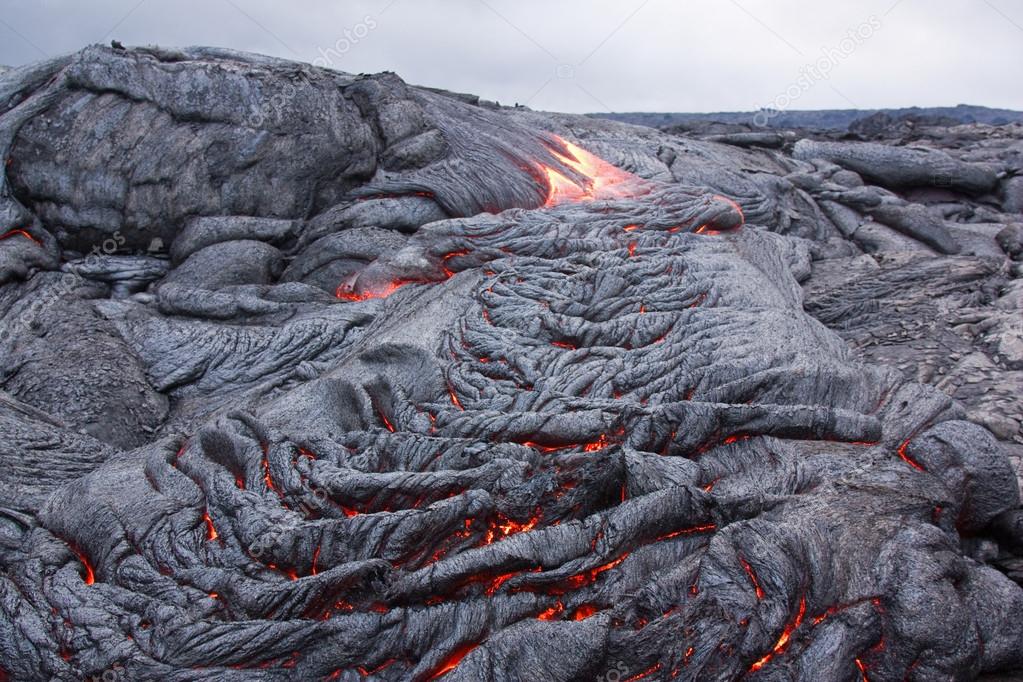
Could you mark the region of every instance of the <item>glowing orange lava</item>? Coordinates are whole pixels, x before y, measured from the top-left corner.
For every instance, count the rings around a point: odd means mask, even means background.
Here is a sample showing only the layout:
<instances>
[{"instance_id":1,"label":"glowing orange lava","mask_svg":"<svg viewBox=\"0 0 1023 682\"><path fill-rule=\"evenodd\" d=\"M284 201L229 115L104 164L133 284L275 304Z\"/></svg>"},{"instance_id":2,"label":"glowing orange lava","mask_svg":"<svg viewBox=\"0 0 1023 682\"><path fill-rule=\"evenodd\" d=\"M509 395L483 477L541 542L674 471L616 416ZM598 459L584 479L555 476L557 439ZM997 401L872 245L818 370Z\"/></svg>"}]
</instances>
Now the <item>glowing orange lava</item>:
<instances>
[{"instance_id":1,"label":"glowing orange lava","mask_svg":"<svg viewBox=\"0 0 1023 682\"><path fill-rule=\"evenodd\" d=\"M569 577L566 582L571 588L576 589L592 583L603 573L615 567L623 562L630 555L626 553L621 556L603 565Z\"/></svg>"},{"instance_id":2,"label":"glowing orange lava","mask_svg":"<svg viewBox=\"0 0 1023 682\"><path fill-rule=\"evenodd\" d=\"M637 674L622 680L622 682L636 682L639 680L644 679L657 672L661 669L661 664L659 663Z\"/></svg>"},{"instance_id":3,"label":"glowing orange lava","mask_svg":"<svg viewBox=\"0 0 1023 682\"><path fill-rule=\"evenodd\" d=\"M209 515L208 511L204 511L203 518L207 528L207 531L206 535L208 541L216 540L219 536Z\"/></svg>"},{"instance_id":4,"label":"glowing orange lava","mask_svg":"<svg viewBox=\"0 0 1023 682\"><path fill-rule=\"evenodd\" d=\"M582 447L585 452L597 452L611 445L611 442L609 438L606 434L601 434L597 440L586 444Z\"/></svg>"},{"instance_id":5,"label":"glowing orange lava","mask_svg":"<svg viewBox=\"0 0 1023 682\"><path fill-rule=\"evenodd\" d=\"M912 439L911 437L901 444L897 451L897 452L901 459L915 469L922 472L927 471L924 467L910 457L907 453L907 449Z\"/></svg>"},{"instance_id":6,"label":"glowing orange lava","mask_svg":"<svg viewBox=\"0 0 1023 682\"><path fill-rule=\"evenodd\" d=\"M755 589L755 593L758 600L764 599L764 592L760 586L758 579L751 565L744 559L740 557L739 560Z\"/></svg>"},{"instance_id":7,"label":"glowing orange lava","mask_svg":"<svg viewBox=\"0 0 1023 682\"><path fill-rule=\"evenodd\" d=\"M390 659L385 661L377 667L370 669L360 666L355 669L363 676L367 677L378 673L395 663L398 659Z\"/></svg>"},{"instance_id":8,"label":"glowing orange lava","mask_svg":"<svg viewBox=\"0 0 1023 682\"><path fill-rule=\"evenodd\" d=\"M452 403L457 409L464 411L464 408L461 404L453 388L449 384L448 389L449 396Z\"/></svg>"},{"instance_id":9,"label":"glowing orange lava","mask_svg":"<svg viewBox=\"0 0 1023 682\"><path fill-rule=\"evenodd\" d=\"M43 246L42 242L23 229L14 229L0 235L0 241L2 241L15 236L20 236L28 239L37 245L41 247Z\"/></svg>"},{"instance_id":10,"label":"glowing orange lava","mask_svg":"<svg viewBox=\"0 0 1023 682\"><path fill-rule=\"evenodd\" d=\"M82 565L85 572L83 576L83 579L86 585L93 585L95 582L95 575L92 567L83 553L72 547L72 551L76 556Z\"/></svg>"},{"instance_id":11,"label":"glowing orange lava","mask_svg":"<svg viewBox=\"0 0 1023 682\"><path fill-rule=\"evenodd\" d=\"M279 497L283 497L282 493L277 489L272 478L269 466L268 456L264 456L261 463L263 471L263 475L264 481L268 489L274 491ZM264 452L266 451L264 447Z\"/></svg>"},{"instance_id":12,"label":"glowing orange lava","mask_svg":"<svg viewBox=\"0 0 1023 682\"><path fill-rule=\"evenodd\" d=\"M478 646L477 644L467 643L459 646L441 662L437 669L426 678L427 682L440 678L458 666L462 659Z\"/></svg>"},{"instance_id":13,"label":"glowing orange lava","mask_svg":"<svg viewBox=\"0 0 1023 682\"><path fill-rule=\"evenodd\" d=\"M550 621L555 620L564 610L564 605L560 600L555 603L555 605L541 612L537 617L539 620Z\"/></svg>"},{"instance_id":14,"label":"glowing orange lava","mask_svg":"<svg viewBox=\"0 0 1023 682\"><path fill-rule=\"evenodd\" d=\"M759 670L777 655L781 655L786 650L792 635L801 625L806 611L806 603L805 597L800 600L799 610L794 620L785 627L779 639L771 651L766 654L751 666L750 672L755 672Z\"/></svg>"},{"instance_id":15,"label":"glowing orange lava","mask_svg":"<svg viewBox=\"0 0 1023 682\"><path fill-rule=\"evenodd\" d=\"M869 679L867 675L867 668L865 664L861 660L857 658L854 662L860 672L862 682L869 682Z\"/></svg>"},{"instance_id":16,"label":"glowing orange lava","mask_svg":"<svg viewBox=\"0 0 1023 682\"><path fill-rule=\"evenodd\" d=\"M636 194L637 186L640 181L637 177L616 167L585 150L557 136L553 136L565 151L565 154L551 145L550 151L564 166L574 171L583 178L580 184L559 171L543 164L540 169L546 176L548 184L548 193L545 206L555 206L563 203L628 197Z\"/></svg>"},{"instance_id":17,"label":"glowing orange lava","mask_svg":"<svg viewBox=\"0 0 1023 682\"><path fill-rule=\"evenodd\" d=\"M718 528L715 524L706 524L704 525L684 529L672 532L658 537L657 540L661 541L681 536L714 531Z\"/></svg>"},{"instance_id":18,"label":"glowing orange lava","mask_svg":"<svg viewBox=\"0 0 1023 682\"><path fill-rule=\"evenodd\" d=\"M530 531L537 526L541 519L538 508L536 514L523 524L498 514L496 519L491 520L486 534L484 538L484 544L488 545L493 543L499 536L501 538L516 534Z\"/></svg>"},{"instance_id":19,"label":"glowing orange lava","mask_svg":"<svg viewBox=\"0 0 1023 682\"><path fill-rule=\"evenodd\" d=\"M367 291L360 293L355 292L349 283L343 283L336 288L335 297L341 300L350 301L361 301L386 298L403 286L414 282L411 280L398 280L390 283L382 289L378 291Z\"/></svg>"},{"instance_id":20,"label":"glowing orange lava","mask_svg":"<svg viewBox=\"0 0 1023 682\"><path fill-rule=\"evenodd\" d=\"M584 604L576 609L572 616L572 620L579 621L589 618L596 614L598 611L597 607L591 604Z\"/></svg>"}]
</instances>

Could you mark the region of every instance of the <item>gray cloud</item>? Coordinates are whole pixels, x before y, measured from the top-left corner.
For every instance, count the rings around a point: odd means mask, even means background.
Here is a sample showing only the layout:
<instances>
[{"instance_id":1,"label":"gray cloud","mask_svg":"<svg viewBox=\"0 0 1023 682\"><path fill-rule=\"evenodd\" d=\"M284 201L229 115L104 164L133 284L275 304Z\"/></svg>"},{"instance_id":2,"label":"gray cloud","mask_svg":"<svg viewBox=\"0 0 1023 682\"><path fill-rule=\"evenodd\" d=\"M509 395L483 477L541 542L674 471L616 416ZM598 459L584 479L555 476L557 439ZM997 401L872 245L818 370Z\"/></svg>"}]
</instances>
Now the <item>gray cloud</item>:
<instances>
[{"instance_id":1,"label":"gray cloud","mask_svg":"<svg viewBox=\"0 0 1023 682\"><path fill-rule=\"evenodd\" d=\"M218 45L308 61L329 59L335 68L352 72L395 71L409 82L471 92L506 103L526 103L534 108L565 111L690 111L749 110L769 105L798 82L805 69L830 53L834 63L826 78L815 78L791 104L791 108L860 108L968 103L1023 109L1023 91L1011 86L1014 70L1023 60L1023 8L1015 0L867 0L857 3L825 3L796 0L585 0L299 0L287 5L269 0L101 0L85 4L68 0L0 0L0 63L17 65L115 38L126 44ZM833 58L845 38L874 16L880 27L839 59Z\"/></svg>"}]
</instances>

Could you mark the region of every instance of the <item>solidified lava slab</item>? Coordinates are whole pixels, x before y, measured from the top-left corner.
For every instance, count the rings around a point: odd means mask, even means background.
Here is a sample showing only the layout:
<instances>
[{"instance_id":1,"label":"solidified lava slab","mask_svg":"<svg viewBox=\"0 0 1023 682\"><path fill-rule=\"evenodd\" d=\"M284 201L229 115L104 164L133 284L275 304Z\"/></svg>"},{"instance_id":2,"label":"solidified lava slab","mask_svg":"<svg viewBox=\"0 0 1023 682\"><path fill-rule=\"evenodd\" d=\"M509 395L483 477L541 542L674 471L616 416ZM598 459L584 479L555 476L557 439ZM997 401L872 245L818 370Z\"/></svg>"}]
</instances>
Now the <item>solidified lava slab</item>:
<instances>
[{"instance_id":1,"label":"solidified lava slab","mask_svg":"<svg viewBox=\"0 0 1023 682\"><path fill-rule=\"evenodd\" d=\"M653 131L497 108L405 84L394 75L356 76L217 49L99 48L0 75L0 136L8 159L0 203L0 300L6 331L0 396L0 680L943 680L1023 667L1023 589L979 548L1022 545L1019 489L1004 445L946 392L855 351L841 334L881 313L855 288L831 291L811 278L860 276L865 243L963 253L957 232L906 200L790 159L788 171L754 181L730 169L739 153L720 143L681 143L668 150ZM893 305L911 300L899 271L870 273ZM851 207L886 216L891 226L855 238ZM964 295L967 283L1000 276L1009 266L978 268L934 295ZM870 164L870 155L826 146L827 158ZM972 191L989 181L983 167L966 174ZM699 161L678 156L686 144L700 149Z\"/></svg>"}]
</instances>

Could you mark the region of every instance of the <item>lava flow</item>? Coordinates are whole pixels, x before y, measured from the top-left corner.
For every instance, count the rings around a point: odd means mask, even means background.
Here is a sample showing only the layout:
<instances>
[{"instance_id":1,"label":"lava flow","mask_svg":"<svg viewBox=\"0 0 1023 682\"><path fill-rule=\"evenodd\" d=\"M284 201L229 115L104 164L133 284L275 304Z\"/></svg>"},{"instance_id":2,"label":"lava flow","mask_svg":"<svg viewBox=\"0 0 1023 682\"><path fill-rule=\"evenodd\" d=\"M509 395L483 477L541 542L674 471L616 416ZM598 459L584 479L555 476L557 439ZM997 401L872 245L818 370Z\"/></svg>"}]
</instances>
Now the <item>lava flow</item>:
<instances>
[{"instance_id":1,"label":"lava flow","mask_svg":"<svg viewBox=\"0 0 1023 682\"><path fill-rule=\"evenodd\" d=\"M0 241L2 241L16 236L20 236L29 240L39 246L43 246L42 242L27 231L23 229L14 229L0 235Z\"/></svg>"},{"instance_id":2,"label":"lava flow","mask_svg":"<svg viewBox=\"0 0 1023 682\"><path fill-rule=\"evenodd\" d=\"M643 189L643 182L640 178L617 167L580 147L553 134L553 140L547 144L548 151L560 164L561 170L537 161L539 173L537 180L546 180L547 194L543 207L551 207L566 203L633 197ZM411 283L426 283L422 280L397 278L376 287L366 288L357 285L359 277L355 275L340 283L335 290L335 297L340 300L352 302L386 298L405 285ZM447 264L449 259L470 254L469 249L461 249L444 255L441 269L446 280L456 274ZM636 251L633 245L629 253Z\"/></svg>"},{"instance_id":3,"label":"lava flow","mask_svg":"<svg viewBox=\"0 0 1023 682\"><path fill-rule=\"evenodd\" d=\"M798 612L794 620L790 623L786 625L779 639L771 651L758 660L750 667L749 672L756 672L762 668L776 656L783 654L787 648L792 635L801 625L806 612L806 602L805 598L801 598Z\"/></svg>"},{"instance_id":4,"label":"lava flow","mask_svg":"<svg viewBox=\"0 0 1023 682\"><path fill-rule=\"evenodd\" d=\"M363 301L372 299L385 298L404 285L410 283L410 281L395 281L390 283L383 289L379 291L368 291L358 292L354 291L351 284L346 282L338 286L335 292L335 297L341 300L350 301Z\"/></svg>"},{"instance_id":5,"label":"lava flow","mask_svg":"<svg viewBox=\"0 0 1023 682\"><path fill-rule=\"evenodd\" d=\"M581 148L555 135L558 144L565 150L565 154L553 146L549 147L552 154L565 166L584 178L581 183L576 182L557 170L542 164L541 169L546 175L549 187L545 206L549 207L568 202L588 201L598 199L610 199L634 196L640 179Z\"/></svg>"}]
</instances>

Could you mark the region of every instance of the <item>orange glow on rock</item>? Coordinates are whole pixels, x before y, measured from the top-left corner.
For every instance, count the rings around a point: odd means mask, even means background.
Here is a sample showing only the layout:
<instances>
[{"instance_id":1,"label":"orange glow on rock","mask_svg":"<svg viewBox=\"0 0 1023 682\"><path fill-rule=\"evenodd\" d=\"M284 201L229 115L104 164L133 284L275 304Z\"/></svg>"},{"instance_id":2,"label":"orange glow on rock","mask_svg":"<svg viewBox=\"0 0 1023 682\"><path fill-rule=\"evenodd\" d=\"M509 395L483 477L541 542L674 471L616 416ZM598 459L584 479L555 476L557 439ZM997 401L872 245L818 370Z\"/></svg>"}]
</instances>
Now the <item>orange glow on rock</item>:
<instances>
[{"instance_id":1,"label":"orange glow on rock","mask_svg":"<svg viewBox=\"0 0 1023 682\"><path fill-rule=\"evenodd\" d=\"M899 457L913 468L924 473L926 470L924 467L910 457L907 453L907 449L912 439L913 438L909 438L900 445L897 451Z\"/></svg>"},{"instance_id":2,"label":"orange glow on rock","mask_svg":"<svg viewBox=\"0 0 1023 682\"><path fill-rule=\"evenodd\" d=\"M219 536L209 515L208 511L204 511L203 515L203 519L206 525L206 536L208 541L216 540Z\"/></svg>"},{"instance_id":3,"label":"orange glow on rock","mask_svg":"<svg viewBox=\"0 0 1023 682\"><path fill-rule=\"evenodd\" d=\"M639 178L618 168L585 150L557 136L553 136L564 149L565 154L551 146L550 151L563 165L571 169L584 178L581 183L577 183L561 172L548 166L542 165L540 170L547 176L548 194L544 205L548 207L555 206L563 203L628 197L635 195Z\"/></svg>"},{"instance_id":4,"label":"orange glow on rock","mask_svg":"<svg viewBox=\"0 0 1023 682\"><path fill-rule=\"evenodd\" d=\"M454 669L464 658L467 655L478 646L477 644L467 643L459 646L450 654L442 660L440 664L435 671L425 678L427 682L438 679Z\"/></svg>"},{"instance_id":5,"label":"orange glow on rock","mask_svg":"<svg viewBox=\"0 0 1023 682\"><path fill-rule=\"evenodd\" d=\"M572 620L579 621L589 618L596 614L598 610L596 606L589 604L584 604L576 609L572 616Z\"/></svg>"},{"instance_id":6,"label":"orange glow on rock","mask_svg":"<svg viewBox=\"0 0 1023 682\"><path fill-rule=\"evenodd\" d=\"M453 388L449 384L448 391L451 402L458 410L464 411L464 408L460 402Z\"/></svg>"},{"instance_id":7,"label":"orange glow on rock","mask_svg":"<svg viewBox=\"0 0 1023 682\"><path fill-rule=\"evenodd\" d=\"M656 540L661 541L681 536L701 533L715 531L717 527L715 524L707 524L680 530L660 536Z\"/></svg>"},{"instance_id":8,"label":"orange glow on rock","mask_svg":"<svg viewBox=\"0 0 1023 682\"><path fill-rule=\"evenodd\" d=\"M794 620L790 623L786 625L781 635L772 650L765 655L751 666L750 672L754 672L759 670L775 657L784 653L790 641L792 634L801 626L806 610L806 602L804 596L800 601L799 610Z\"/></svg>"},{"instance_id":9,"label":"orange glow on rock","mask_svg":"<svg viewBox=\"0 0 1023 682\"><path fill-rule=\"evenodd\" d=\"M555 620L564 610L564 605L560 600L555 603L555 605L541 612L537 617L539 620L550 621Z\"/></svg>"},{"instance_id":10,"label":"orange glow on rock","mask_svg":"<svg viewBox=\"0 0 1023 682\"><path fill-rule=\"evenodd\" d=\"M515 572L511 572L499 575L493 579L485 590L485 594L488 596L494 596L503 584L520 573L517 571Z\"/></svg>"},{"instance_id":11,"label":"orange glow on rock","mask_svg":"<svg viewBox=\"0 0 1023 682\"><path fill-rule=\"evenodd\" d=\"M366 677L377 674L393 664L398 660L396 659L390 659L385 661L381 664L374 668L370 669L360 666L355 669L363 676Z\"/></svg>"},{"instance_id":12,"label":"orange glow on rock","mask_svg":"<svg viewBox=\"0 0 1023 682\"><path fill-rule=\"evenodd\" d=\"M606 434L601 434L597 440L586 444L582 447L585 452L597 452L607 447L611 444L610 440Z\"/></svg>"},{"instance_id":13,"label":"orange glow on rock","mask_svg":"<svg viewBox=\"0 0 1023 682\"><path fill-rule=\"evenodd\" d=\"M759 601L764 598L764 592L759 583L757 576L752 567L746 560L740 557L739 560L754 587L756 596Z\"/></svg>"},{"instance_id":14,"label":"orange glow on rock","mask_svg":"<svg viewBox=\"0 0 1023 682\"><path fill-rule=\"evenodd\" d=\"M531 441L525 441L520 443L521 445L532 448L542 453L551 453L566 449L574 446L573 444L565 445L544 445Z\"/></svg>"},{"instance_id":15,"label":"orange glow on rock","mask_svg":"<svg viewBox=\"0 0 1023 682\"><path fill-rule=\"evenodd\" d=\"M518 522L498 514L496 518L490 521L489 527L484 538L484 544L488 545L493 543L498 538L502 538L516 534L530 531L539 524L541 517L538 509L534 516L529 519L525 522Z\"/></svg>"},{"instance_id":16,"label":"orange glow on rock","mask_svg":"<svg viewBox=\"0 0 1023 682\"><path fill-rule=\"evenodd\" d=\"M621 556L605 564L570 577L565 581L569 586L576 589L592 583L603 573L621 564L630 554L626 553Z\"/></svg>"},{"instance_id":17,"label":"orange glow on rock","mask_svg":"<svg viewBox=\"0 0 1023 682\"><path fill-rule=\"evenodd\" d=\"M385 427L389 432L393 433L395 432L395 428L385 414L381 411L379 411L379 415Z\"/></svg>"},{"instance_id":18,"label":"orange glow on rock","mask_svg":"<svg viewBox=\"0 0 1023 682\"><path fill-rule=\"evenodd\" d=\"M740 219L740 225L745 224L745 216L743 211L740 205L735 201L727 197L720 195L714 195L714 198L724 201L732 205L739 215Z\"/></svg>"},{"instance_id":19,"label":"orange glow on rock","mask_svg":"<svg viewBox=\"0 0 1023 682\"><path fill-rule=\"evenodd\" d=\"M93 585L95 582L95 575L93 569L85 555L74 547L71 547L72 552L75 554L84 569L83 579L86 585Z\"/></svg>"},{"instance_id":20,"label":"orange glow on rock","mask_svg":"<svg viewBox=\"0 0 1023 682\"><path fill-rule=\"evenodd\" d=\"M263 471L263 475L264 481L268 489L275 492L278 496L282 496L275 486L270 472L268 458L264 456L261 463Z\"/></svg>"},{"instance_id":21,"label":"orange glow on rock","mask_svg":"<svg viewBox=\"0 0 1023 682\"><path fill-rule=\"evenodd\" d=\"M17 236L20 236L30 240L37 245L41 247L43 246L42 242L33 236L28 231L21 229L14 229L0 235L0 241Z\"/></svg>"},{"instance_id":22,"label":"orange glow on rock","mask_svg":"<svg viewBox=\"0 0 1023 682\"><path fill-rule=\"evenodd\" d=\"M657 663L649 668L628 678L624 678L621 682L636 682L639 680L644 679L655 673L661 669L661 664Z\"/></svg>"},{"instance_id":23,"label":"orange glow on rock","mask_svg":"<svg viewBox=\"0 0 1023 682\"><path fill-rule=\"evenodd\" d=\"M343 283L336 288L335 297L341 300L350 301L361 301L386 298L403 286L414 282L410 280L398 280L390 283L382 289L377 291L367 291L360 293L355 292L348 283Z\"/></svg>"},{"instance_id":24,"label":"orange glow on rock","mask_svg":"<svg viewBox=\"0 0 1023 682\"><path fill-rule=\"evenodd\" d=\"M456 274L447 266L447 261L452 258L469 255L470 251L467 249L452 252L445 255L441 258L443 271L448 279Z\"/></svg>"}]
</instances>

